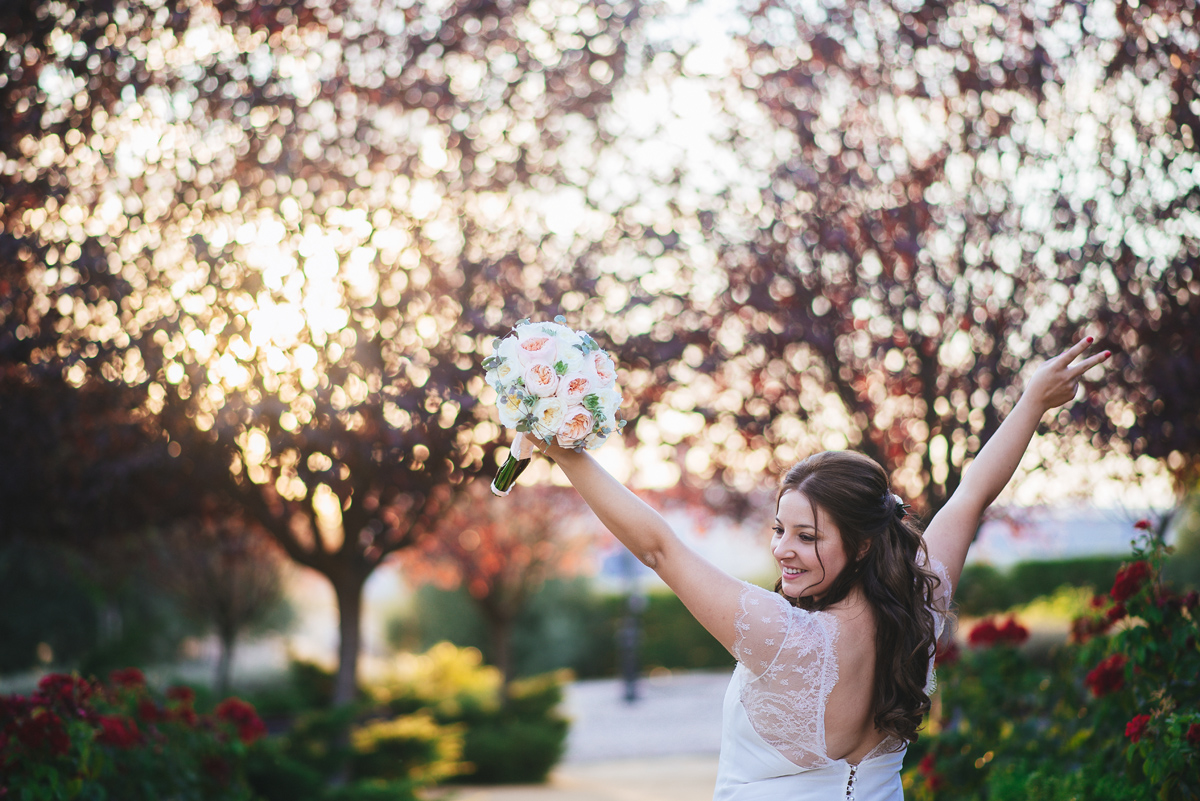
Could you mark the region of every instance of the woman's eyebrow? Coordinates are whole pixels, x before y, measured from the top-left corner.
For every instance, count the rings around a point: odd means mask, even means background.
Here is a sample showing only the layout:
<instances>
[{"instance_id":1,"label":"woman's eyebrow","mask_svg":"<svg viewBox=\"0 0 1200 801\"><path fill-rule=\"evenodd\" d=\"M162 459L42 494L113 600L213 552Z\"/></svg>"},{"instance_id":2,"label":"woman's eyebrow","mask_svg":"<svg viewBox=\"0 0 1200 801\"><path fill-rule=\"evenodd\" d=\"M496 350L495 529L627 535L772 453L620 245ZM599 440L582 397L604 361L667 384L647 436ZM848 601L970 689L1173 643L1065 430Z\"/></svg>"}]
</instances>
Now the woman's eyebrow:
<instances>
[{"instance_id":1,"label":"woman's eyebrow","mask_svg":"<svg viewBox=\"0 0 1200 801\"><path fill-rule=\"evenodd\" d=\"M815 525L810 524L806 523L798 523L791 526L792 529L801 529L805 528L814 530L815 531L817 530ZM783 523L776 516L775 521L780 527L784 527Z\"/></svg>"}]
</instances>

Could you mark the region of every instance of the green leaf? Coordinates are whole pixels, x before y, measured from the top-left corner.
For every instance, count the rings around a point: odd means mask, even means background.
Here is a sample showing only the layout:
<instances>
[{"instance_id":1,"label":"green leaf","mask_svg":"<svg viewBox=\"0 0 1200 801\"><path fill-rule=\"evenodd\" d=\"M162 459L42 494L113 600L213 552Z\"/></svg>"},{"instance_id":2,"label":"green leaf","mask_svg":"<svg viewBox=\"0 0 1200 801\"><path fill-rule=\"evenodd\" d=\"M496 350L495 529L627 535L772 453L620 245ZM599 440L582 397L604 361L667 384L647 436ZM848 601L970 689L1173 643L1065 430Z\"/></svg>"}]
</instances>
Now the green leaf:
<instances>
[{"instance_id":1,"label":"green leaf","mask_svg":"<svg viewBox=\"0 0 1200 801\"><path fill-rule=\"evenodd\" d=\"M564 361L560 361L555 364L555 370L557 375L561 377L567 372L567 366Z\"/></svg>"}]
</instances>

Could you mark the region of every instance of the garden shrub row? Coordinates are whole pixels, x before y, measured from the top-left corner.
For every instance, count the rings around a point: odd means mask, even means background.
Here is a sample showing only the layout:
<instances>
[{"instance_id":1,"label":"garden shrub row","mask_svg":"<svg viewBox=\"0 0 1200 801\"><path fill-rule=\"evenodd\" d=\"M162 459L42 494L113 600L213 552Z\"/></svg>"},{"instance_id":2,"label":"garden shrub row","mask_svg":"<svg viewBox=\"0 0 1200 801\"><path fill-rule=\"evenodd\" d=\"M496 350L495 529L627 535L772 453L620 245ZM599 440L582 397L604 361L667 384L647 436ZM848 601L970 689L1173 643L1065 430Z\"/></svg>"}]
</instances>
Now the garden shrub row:
<instances>
[{"instance_id":1,"label":"garden shrub row","mask_svg":"<svg viewBox=\"0 0 1200 801\"><path fill-rule=\"evenodd\" d=\"M365 689L359 703L329 709L332 676L316 666L298 663L287 686L262 697L272 735L253 704L236 698L224 699L203 713L207 699L187 687L172 687L164 695L151 689L137 669L116 671L107 683L63 674L49 674L31 696L0 696L0 797L36 801L148 801L168 798L180 801L415 801L419 789L450 780L492 783L542 781L563 753L568 724L558 712L567 675L559 673L518 681L503 689L499 672L483 664L478 651L441 644L425 654L402 656L388 679Z\"/></svg>"},{"instance_id":2,"label":"garden shrub row","mask_svg":"<svg viewBox=\"0 0 1200 801\"><path fill-rule=\"evenodd\" d=\"M567 668L579 679L617 676L619 663L618 636L629 606L627 597L594 593L585 579L550 580L533 598L516 623L511 647L517 676L535 675ZM656 591L645 596L638 617L640 636L638 647L639 668L644 672L656 668L679 669L733 668L733 658L691 615L674 594ZM416 594L412 611L394 618L390 627L390 640L393 647L420 650L444 640L490 654L486 626L465 591L422 587Z\"/></svg>"},{"instance_id":3,"label":"garden shrub row","mask_svg":"<svg viewBox=\"0 0 1200 801\"><path fill-rule=\"evenodd\" d=\"M624 618L629 614L627 597L591 593L585 580L551 580L531 601L525 613L516 621L512 653L518 675L530 675L567 667L579 678L615 676L619 669L618 635ZM1019 563L1006 570L980 564L967 565L955 593L957 612L968 619L998 613L1049 595L1064 587L1104 588L1110 586L1124 559L1118 557L1091 557L1074 559ZM674 594L657 591L646 596L639 617L640 640L637 648L640 670L732 668L733 660L721 645L698 624ZM417 593L413 611L392 621L392 643L398 647L426 648L442 640L489 653L486 626L465 591L423 587Z\"/></svg>"}]
</instances>

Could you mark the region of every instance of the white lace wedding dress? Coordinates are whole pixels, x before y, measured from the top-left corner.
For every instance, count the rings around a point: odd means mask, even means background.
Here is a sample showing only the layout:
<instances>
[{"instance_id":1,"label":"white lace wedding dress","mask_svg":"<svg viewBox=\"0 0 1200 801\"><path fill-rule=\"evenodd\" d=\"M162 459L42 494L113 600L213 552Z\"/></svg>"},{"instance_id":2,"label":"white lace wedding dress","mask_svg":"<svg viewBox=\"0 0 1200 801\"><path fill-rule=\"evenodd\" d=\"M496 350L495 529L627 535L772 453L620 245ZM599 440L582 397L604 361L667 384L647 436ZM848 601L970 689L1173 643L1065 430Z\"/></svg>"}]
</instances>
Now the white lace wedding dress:
<instances>
[{"instance_id":1,"label":"white lace wedding dress","mask_svg":"<svg viewBox=\"0 0 1200 801\"><path fill-rule=\"evenodd\" d=\"M825 705L838 677L837 643L840 627L834 614L797 609L777 594L746 583L743 589L734 653L738 663L724 700L722 739L714 801L902 801L903 795L900 772L907 744L892 737L886 738L856 765L828 758L825 737ZM944 566L933 559L934 572L942 581L935 589L934 632L941 632L952 591ZM930 654L926 692L934 690L933 658Z\"/></svg>"}]
</instances>

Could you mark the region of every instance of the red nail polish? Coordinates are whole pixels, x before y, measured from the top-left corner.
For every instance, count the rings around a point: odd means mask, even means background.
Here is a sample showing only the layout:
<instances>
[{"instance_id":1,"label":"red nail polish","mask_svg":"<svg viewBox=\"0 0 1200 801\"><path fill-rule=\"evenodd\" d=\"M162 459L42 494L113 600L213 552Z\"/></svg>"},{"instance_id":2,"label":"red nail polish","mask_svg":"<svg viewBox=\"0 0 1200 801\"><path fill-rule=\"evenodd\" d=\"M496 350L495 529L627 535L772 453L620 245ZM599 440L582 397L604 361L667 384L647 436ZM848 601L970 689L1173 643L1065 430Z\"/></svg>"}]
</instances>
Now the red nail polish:
<instances>
[{"instance_id":1,"label":"red nail polish","mask_svg":"<svg viewBox=\"0 0 1200 801\"><path fill-rule=\"evenodd\" d=\"M1094 341L1093 337L1089 336L1086 341L1090 344L1091 343Z\"/></svg>"}]
</instances>

